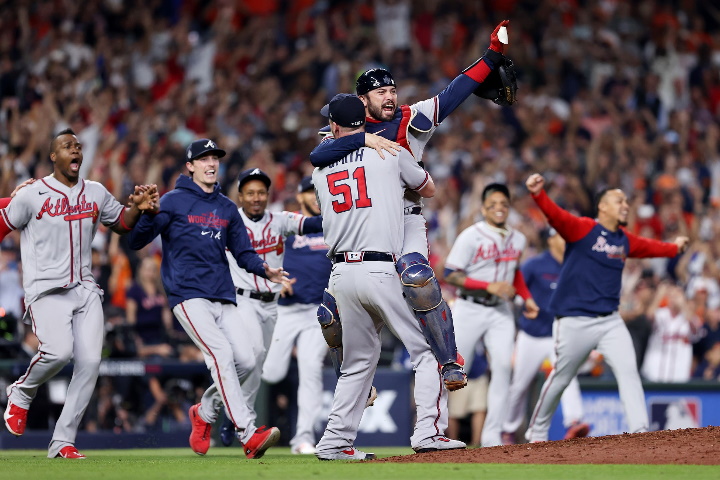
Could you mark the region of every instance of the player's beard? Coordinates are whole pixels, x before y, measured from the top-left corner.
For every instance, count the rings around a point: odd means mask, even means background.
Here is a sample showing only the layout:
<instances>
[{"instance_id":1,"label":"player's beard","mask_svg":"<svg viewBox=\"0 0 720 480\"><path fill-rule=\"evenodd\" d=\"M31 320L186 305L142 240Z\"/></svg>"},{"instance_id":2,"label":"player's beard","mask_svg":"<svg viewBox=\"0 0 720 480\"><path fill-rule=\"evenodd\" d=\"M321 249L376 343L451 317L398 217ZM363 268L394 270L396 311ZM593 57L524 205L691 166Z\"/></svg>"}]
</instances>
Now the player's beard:
<instances>
[{"instance_id":1,"label":"player's beard","mask_svg":"<svg viewBox=\"0 0 720 480\"><path fill-rule=\"evenodd\" d=\"M390 121L394 117L397 106L393 104L393 113L385 113L383 110L382 105L375 105L369 102L367 108L369 116L379 121Z\"/></svg>"},{"instance_id":2,"label":"player's beard","mask_svg":"<svg viewBox=\"0 0 720 480\"><path fill-rule=\"evenodd\" d=\"M621 227L627 227L628 223L627 220L623 221L618 220L618 225Z\"/></svg>"}]
</instances>

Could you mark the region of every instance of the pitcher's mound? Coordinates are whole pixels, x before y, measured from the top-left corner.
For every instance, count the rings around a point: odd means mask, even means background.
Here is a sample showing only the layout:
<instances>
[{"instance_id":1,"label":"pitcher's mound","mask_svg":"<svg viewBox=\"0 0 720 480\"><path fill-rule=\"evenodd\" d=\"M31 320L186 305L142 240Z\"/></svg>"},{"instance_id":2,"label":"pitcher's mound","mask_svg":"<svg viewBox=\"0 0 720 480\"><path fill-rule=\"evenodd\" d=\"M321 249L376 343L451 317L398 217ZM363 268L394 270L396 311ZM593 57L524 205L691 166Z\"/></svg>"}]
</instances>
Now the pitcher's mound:
<instances>
[{"instance_id":1,"label":"pitcher's mound","mask_svg":"<svg viewBox=\"0 0 720 480\"><path fill-rule=\"evenodd\" d=\"M699 428L583 438L539 443L433 452L386 458L378 461L406 463L505 463L528 464L672 464L695 465L720 465L720 427Z\"/></svg>"}]
</instances>

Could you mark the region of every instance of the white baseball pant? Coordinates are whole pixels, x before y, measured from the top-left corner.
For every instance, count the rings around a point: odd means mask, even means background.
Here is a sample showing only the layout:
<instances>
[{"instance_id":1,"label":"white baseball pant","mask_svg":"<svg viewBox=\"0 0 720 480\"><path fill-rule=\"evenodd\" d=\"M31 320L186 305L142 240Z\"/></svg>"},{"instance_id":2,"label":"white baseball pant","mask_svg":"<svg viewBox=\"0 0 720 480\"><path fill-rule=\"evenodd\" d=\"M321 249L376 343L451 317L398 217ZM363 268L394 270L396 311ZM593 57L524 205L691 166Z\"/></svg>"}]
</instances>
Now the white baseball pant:
<instances>
[{"instance_id":1,"label":"white baseball pant","mask_svg":"<svg viewBox=\"0 0 720 480\"><path fill-rule=\"evenodd\" d=\"M647 431L649 423L643 388L637 368L636 359L633 343L624 321L619 313L615 312L607 316L599 317L564 317L553 322L553 336L557 358L554 367L543 386L526 434L526 439L530 441L546 441L552 417L563 391L576 375L579 368L593 349L597 349L604 357L614 374L618 384L620 398L624 407L630 434Z\"/></svg>"},{"instance_id":2,"label":"white baseball pant","mask_svg":"<svg viewBox=\"0 0 720 480\"><path fill-rule=\"evenodd\" d=\"M39 351L33 358L25 374L7 388L9 401L23 408L28 409L37 392L38 387L52 378L70 361L74 361L73 375L68 387L64 406L55 426L53 436L49 445L48 458L54 458L64 446L74 445L79 425L93 393L99 372L104 333L104 319L100 295L79 285L68 289L63 289L39 298L27 308L34 332L40 342Z\"/></svg>"},{"instance_id":3,"label":"white baseball pant","mask_svg":"<svg viewBox=\"0 0 720 480\"><path fill-rule=\"evenodd\" d=\"M246 377L255 367L255 358L245 330L242 326L240 315L235 305L198 298L183 301L174 307L173 311L179 322L196 345L202 352L214 383L204 393L199 410L200 418L209 423L216 423L218 412L214 399L219 397L225 407L227 416L239 430L238 439L245 444L255 432L254 418L240 384L240 379Z\"/></svg>"},{"instance_id":4,"label":"white baseball pant","mask_svg":"<svg viewBox=\"0 0 720 480\"><path fill-rule=\"evenodd\" d=\"M511 364L515 333L514 317L508 302L503 301L496 306L485 306L458 297L452 310L458 351L466 361L465 370L470 372L476 344L482 339L487 354L491 378L488 389L487 413L481 437L481 443L483 447L502 445L501 430L507 405L507 399L512 368Z\"/></svg>"},{"instance_id":5,"label":"white baseball pant","mask_svg":"<svg viewBox=\"0 0 720 480\"><path fill-rule=\"evenodd\" d=\"M322 378L323 361L329 349L317 321L317 304L295 304L286 306L279 305L276 325L263 367L262 379L269 383L277 383L286 377L289 368L293 346L296 346L299 380L297 399L298 414L295 434L289 443L292 448L305 443L315 446L314 424L320 413L323 389Z\"/></svg>"},{"instance_id":6,"label":"white baseball pant","mask_svg":"<svg viewBox=\"0 0 720 480\"><path fill-rule=\"evenodd\" d=\"M517 335L515 345L515 358L508 396L508 409L501 431L514 433L520 428L525 416L529 388L536 377L539 369L546 358L550 358L550 362L555 363L555 356L552 337L538 337L532 336L521 330ZM583 416L581 391L576 377L573 377L561 398L564 427L568 428L577 422L581 421Z\"/></svg>"},{"instance_id":7,"label":"white baseball pant","mask_svg":"<svg viewBox=\"0 0 720 480\"><path fill-rule=\"evenodd\" d=\"M444 435L448 420L447 401L447 392L442 382L438 364L425 339L416 320L403 300L400 282L393 262L363 262L359 263L339 263L334 266L329 281L329 289L335 296L342 321L343 354L342 373L336 387L332 408L324 435L317 446L317 454L332 453L353 446L365 407L365 402L376 370L381 348L380 331L385 324L403 343L409 353L415 372L415 383L414 394L417 418L414 432L410 440L412 448L421 448L434 442L434 437Z\"/></svg>"}]
</instances>

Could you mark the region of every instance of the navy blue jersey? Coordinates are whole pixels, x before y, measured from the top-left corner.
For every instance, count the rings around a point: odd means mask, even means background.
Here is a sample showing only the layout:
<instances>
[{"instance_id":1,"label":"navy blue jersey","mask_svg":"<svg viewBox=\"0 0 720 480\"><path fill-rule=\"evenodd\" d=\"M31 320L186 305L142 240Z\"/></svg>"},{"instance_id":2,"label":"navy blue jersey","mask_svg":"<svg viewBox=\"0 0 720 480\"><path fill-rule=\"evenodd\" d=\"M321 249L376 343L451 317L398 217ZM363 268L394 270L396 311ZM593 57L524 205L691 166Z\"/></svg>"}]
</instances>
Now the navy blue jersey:
<instances>
[{"instance_id":1,"label":"navy blue jersey","mask_svg":"<svg viewBox=\"0 0 720 480\"><path fill-rule=\"evenodd\" d=\"M327 257L328 249L322 233L316 233L300 236L288 236L285 243L285 253L282 267L289 273L289 277L297 279L296 283L292 286L294 295L277 300L280 305L305 304L320 304L322 299L324 289L327 287L332 264Z\"/></svg>"},{"instance_id":2,"label":"navy blue jersey","mask_svg":"<svg viewBox=\"0 0 720 480\"><path fill-rule=\"evenodd\" d=\"M662 242L633 235L622 228L612 231L604 227L595 220L587 217L577 217L562 209L549 198L544 190L532 196L548 219L549 224L566 240L566 250L557 288L551 299L550 308L557 316L586 316L595 317L608 314L617 310L619 305L622 273L626 258L667 257L674 257L679 252L675 243Z\"/></svg>"},{"instance_id":3,"label":"navy blue jersey","mask_svg":"<svg viewBox=\"0 0 720 480\"><path fill-rule=\"evenodd\" d=\"M252 247L245 226L234 202L220 193L220 187L216 184L213 193L206 193L187 176L181 174L176 183L175 189L163 195L160 201L160 211L155 215L143 215L128 235L128 242L131 248L138 250L149 244L159 233L162 239L163 251L161 270L162 281L171 308L187 299L198 298L236 303L236 296L225 248L232 253L241 267L259 276L267 279L262 260Z\"/></svg>"},{"instance_id":4,"label":"navy blue jersey","mask_svg":"<svg viewBox=\"0 0 720 480\"><path fill-rule=\"evenodd\" d=\"M521 267L525 282L540 310L536 319L527 319L522 313L518 319L519 328L533 337L548 337L552 335L552 324L554 320L554 314L550 308L550 299L557 286L562 264L551 255L548 250L525 262Z\"/></svg>"}]
</instances>

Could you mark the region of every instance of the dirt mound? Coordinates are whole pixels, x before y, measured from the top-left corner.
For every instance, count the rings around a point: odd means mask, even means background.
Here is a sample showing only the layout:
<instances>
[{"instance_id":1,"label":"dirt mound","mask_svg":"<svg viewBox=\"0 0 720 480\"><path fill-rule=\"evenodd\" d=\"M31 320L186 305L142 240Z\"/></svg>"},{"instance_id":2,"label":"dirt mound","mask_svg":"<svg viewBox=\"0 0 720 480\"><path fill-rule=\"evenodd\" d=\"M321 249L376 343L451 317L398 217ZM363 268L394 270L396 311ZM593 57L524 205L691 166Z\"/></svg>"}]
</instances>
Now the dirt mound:
<instances>
[{"instance_id":1,"label":"dirt mound","mask_svg":"<svg viewBox=\"0 0 720 480\"><path fill-rule=\"evenodd\" d=\"M404 456L390 457L377 461L404 463L504 463L527 464L670 464L693 465L720 465L720 427L708 427L704 428L676 430L594 437L528 444L461 450L431 452Z\"/></svg>"}]
</instances>

